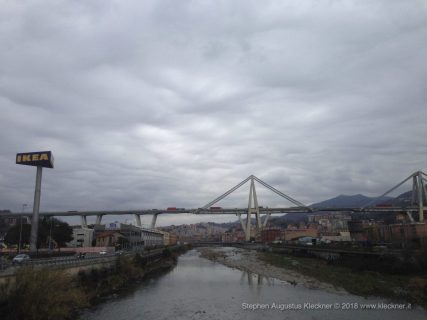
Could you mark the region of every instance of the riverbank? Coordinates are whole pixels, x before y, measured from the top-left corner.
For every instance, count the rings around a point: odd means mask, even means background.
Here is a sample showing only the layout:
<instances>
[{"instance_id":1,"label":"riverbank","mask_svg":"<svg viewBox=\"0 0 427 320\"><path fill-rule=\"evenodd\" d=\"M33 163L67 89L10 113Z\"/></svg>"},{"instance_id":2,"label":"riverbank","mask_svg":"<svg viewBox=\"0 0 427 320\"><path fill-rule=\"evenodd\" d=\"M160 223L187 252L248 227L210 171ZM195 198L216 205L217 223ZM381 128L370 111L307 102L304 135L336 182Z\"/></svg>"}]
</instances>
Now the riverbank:
<instances>
[{"instance_id":1,"label":"riverbank","mask_svg":"<svg viewBox=\"0 0 427 320\"><path fill-rule=\"evenodd\" d=\"M130 287L136 285L155 272L172 268L176 265L177 256L189 248L181 248L173 252L168 249L163 250L162 256L155 261L149 262L138 254L126 256L120 256L112 266L98 269L93 269L79 272L73 275L65 270L49 270L27 267L20 269L16 275L16 279L0 286L0 313L3 319L31 319L35 320L42 319L73 319L77 317L79 310L97 305L112 295L116 295Z\"/></svg>"},{"instance_id":2,"label":"riverbank","mask_svg":"<svg viewBox=\"0 0 427 320\"><path fill-rule=\"evenodd\" d=\"M265 277L275 278L289 283L293 285L301 285L307 288L314 289L321 289L335 293L339 293L341 290L328 283L320 281L318 279L304 275L296 271L275 266L261 260L259 253L255 251L236 248L197 248L203 258L218 262L230 267L261 275Z\"/></svg>"},{"instance_id":3,"label":"riverbank","mask_svg":"<svg viewBox=\"0 0 427 320\"><path fill-rule=\"evenodd\" d=\"M390 298L401 301L409 301L427 308L427 275L392 275L369 271L359 271L355 272L348 268L328 265L326 261L313 258L297 257L280 254L267 253L235 248L199 248L202 257L218 262L230 267L239 269L267 277L276 278L290 283L296 286L298 285L313 289L321 289L336 293L347 292L361 296L377 296Z\"/></svg>"},{"instance_id":4,"label":"riverbank","mask_svg":"<svg viewBox=\"0 0 427 320\"><path fill-rule=\"evenodd\" d=\"M158 276L151 276L128 293L124 293L82 313L79 320L111 320L152 319L167 320L171 319L184 320L188 319L201 320L213 319L230 320L253 320L257 319L280 320L286 319L301 320L323 319L336 320L352 320L357 319L376 320L380 319L397 320L409 318L415 320L427 320L427 311L421 308L405 309L375 310L356 308L363 305L387 306L390 302L386 299L375 297L367 299L347 293L338 294L319 290L308 289L299 285L294 286L284 281L260 276L244 271L228 267L201 257L199 252L191 250L179 257L176 267L170 272L163 273ZM311 306L316 305L326 306L332 304L337 304L341 307L337 309L320 309ZM351 304L356 307L351 310L346 307ZM266 304L269 308L261 309Z\"/></svg>"}]
</instances>

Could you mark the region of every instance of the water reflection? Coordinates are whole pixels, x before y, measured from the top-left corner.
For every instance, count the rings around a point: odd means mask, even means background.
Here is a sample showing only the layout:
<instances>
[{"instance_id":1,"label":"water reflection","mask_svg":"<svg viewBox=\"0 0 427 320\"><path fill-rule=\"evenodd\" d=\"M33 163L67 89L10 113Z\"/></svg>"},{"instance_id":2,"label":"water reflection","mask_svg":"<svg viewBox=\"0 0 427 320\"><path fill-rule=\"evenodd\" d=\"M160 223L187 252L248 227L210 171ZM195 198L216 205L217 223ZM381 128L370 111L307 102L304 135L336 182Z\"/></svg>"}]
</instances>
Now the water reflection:
<instances>
[{"instance_id":1,"label":"water reflection","mask_svg":"<svg viewBox=\"0 0 427 320\"><path fill-rule=\"evenodd\" d=\"M240 282L241 285L247 284L248 285L250 289L256 289L259 294L264 286L273 286L275 281L275 279L274 278L266 277L260 274L248 272L246 271L241 271Z\"/></svg>"}]
</instances>

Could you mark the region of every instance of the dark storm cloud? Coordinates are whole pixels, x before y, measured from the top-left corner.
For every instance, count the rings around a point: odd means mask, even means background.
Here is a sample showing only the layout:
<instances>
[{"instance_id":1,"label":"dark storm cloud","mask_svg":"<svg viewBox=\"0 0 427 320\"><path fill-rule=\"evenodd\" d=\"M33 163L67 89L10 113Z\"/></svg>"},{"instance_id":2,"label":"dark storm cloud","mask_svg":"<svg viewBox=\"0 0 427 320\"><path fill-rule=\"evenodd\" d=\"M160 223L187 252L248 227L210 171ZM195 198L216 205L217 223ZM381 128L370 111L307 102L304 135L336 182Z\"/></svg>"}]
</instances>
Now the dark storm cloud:
<instances>
[{"instance_id":1,"label":"dark storm cloud","mask_svg":"<svg viewBox=\"0 0 427 320\"><path fill-rule=\"evenodd\" d=\"M0 208L19 209L22 203L32 203L35 169L14 165L15 152L48 149L55 153L56 169L44 171L42 210L118 209L164 207L199 207L253 173L301 202L310 203L343 193L377 195L416 170L425 168L427 152L425 119L427 114L425 84L427 76L427 7L423 1L169 1L137 1L124 3L117 1L0 1L0 122L2 133L0 140ZM247 188L223 203L234 207L247 205ZM264 205L288 205L285 201L258 188ZM178 221L191 221L191 217L183 217Z\"/></svg>"}]
</instances>

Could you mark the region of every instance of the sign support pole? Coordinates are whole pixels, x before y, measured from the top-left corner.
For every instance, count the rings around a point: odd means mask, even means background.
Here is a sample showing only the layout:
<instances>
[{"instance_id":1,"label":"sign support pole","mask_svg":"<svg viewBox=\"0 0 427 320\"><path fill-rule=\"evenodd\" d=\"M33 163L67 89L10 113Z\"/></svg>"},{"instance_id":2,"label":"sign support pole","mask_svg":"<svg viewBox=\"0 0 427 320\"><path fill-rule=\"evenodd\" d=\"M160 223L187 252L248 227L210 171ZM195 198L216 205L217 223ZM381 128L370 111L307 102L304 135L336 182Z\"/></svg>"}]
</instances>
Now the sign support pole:
<instances>
[{"instance_id":1,"label":"sign support pole","mask_svg":"<svg viewBox=\"0 0 427 320\"><path fill-rule=\"evenodd\" d=\"M33 212L31 225L30 248L30 252L36 252L37 250L38 227L39 219L39 212L41 192L42 169L42 166L37 166L36 180L33 207Z\"/></svg>"}]
</instances>

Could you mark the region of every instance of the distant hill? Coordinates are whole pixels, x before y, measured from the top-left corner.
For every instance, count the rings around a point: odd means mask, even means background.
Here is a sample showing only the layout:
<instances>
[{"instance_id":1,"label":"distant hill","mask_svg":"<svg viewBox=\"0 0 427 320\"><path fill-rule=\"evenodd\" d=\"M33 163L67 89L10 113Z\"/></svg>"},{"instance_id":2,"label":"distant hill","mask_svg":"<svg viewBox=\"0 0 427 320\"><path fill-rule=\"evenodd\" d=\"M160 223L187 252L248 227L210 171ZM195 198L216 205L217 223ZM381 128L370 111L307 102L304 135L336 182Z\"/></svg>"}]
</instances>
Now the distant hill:
<instances>
[{"instance_id":1,"label":"distant hill","mask_svg":"<svg viewBox=\"0 0 427 320\"><path fill-rule=\"evenodd\" d=\"M341 195L334 198L330 199L317 203L311 205L312 208L319 208L356 207L361 207L367 204L371 201L375 199L374 197L368 197L361 194L360 194L350 196L348 195ZM396 197L390 197L386 196L375 201L370 205L384 204L388 204L394 206L406 206L410 204L412 200L412 191L408 191L401 194Z\"/></svg>"},{"instance_id":2,"label":"distant hill","mask_svg":"<svg viewBox=\"0 0 427 320\"><path fill-rule=\"evenodd\" d=\"M403 207L411 205L412 201L412 189L411 191L405 192L394 198L390 201L388 203L393 205L394 206L398 206ZM425 199L424 197L424 203L426 203L427 201L426 197ZM417 196L416 194L415 202L417 203Z\"/></svg>"},{"instance_id":3,"label":"distant hill","mask_svg":"<svg viewBox=\"0 0 427 320\"><path fill-rule=\"evenodd\" d=\"M365 196L361 194L357 194L355 195L340 195L331 199L326 200L321 202L312 204L311 207L320 209L327 208L340 208L357 207L361 207L367 204L376 198ZM393 199L392 197L384 197L375 201L373 204L380 204L387 203Z\"/></svg>"}]
</instances>

